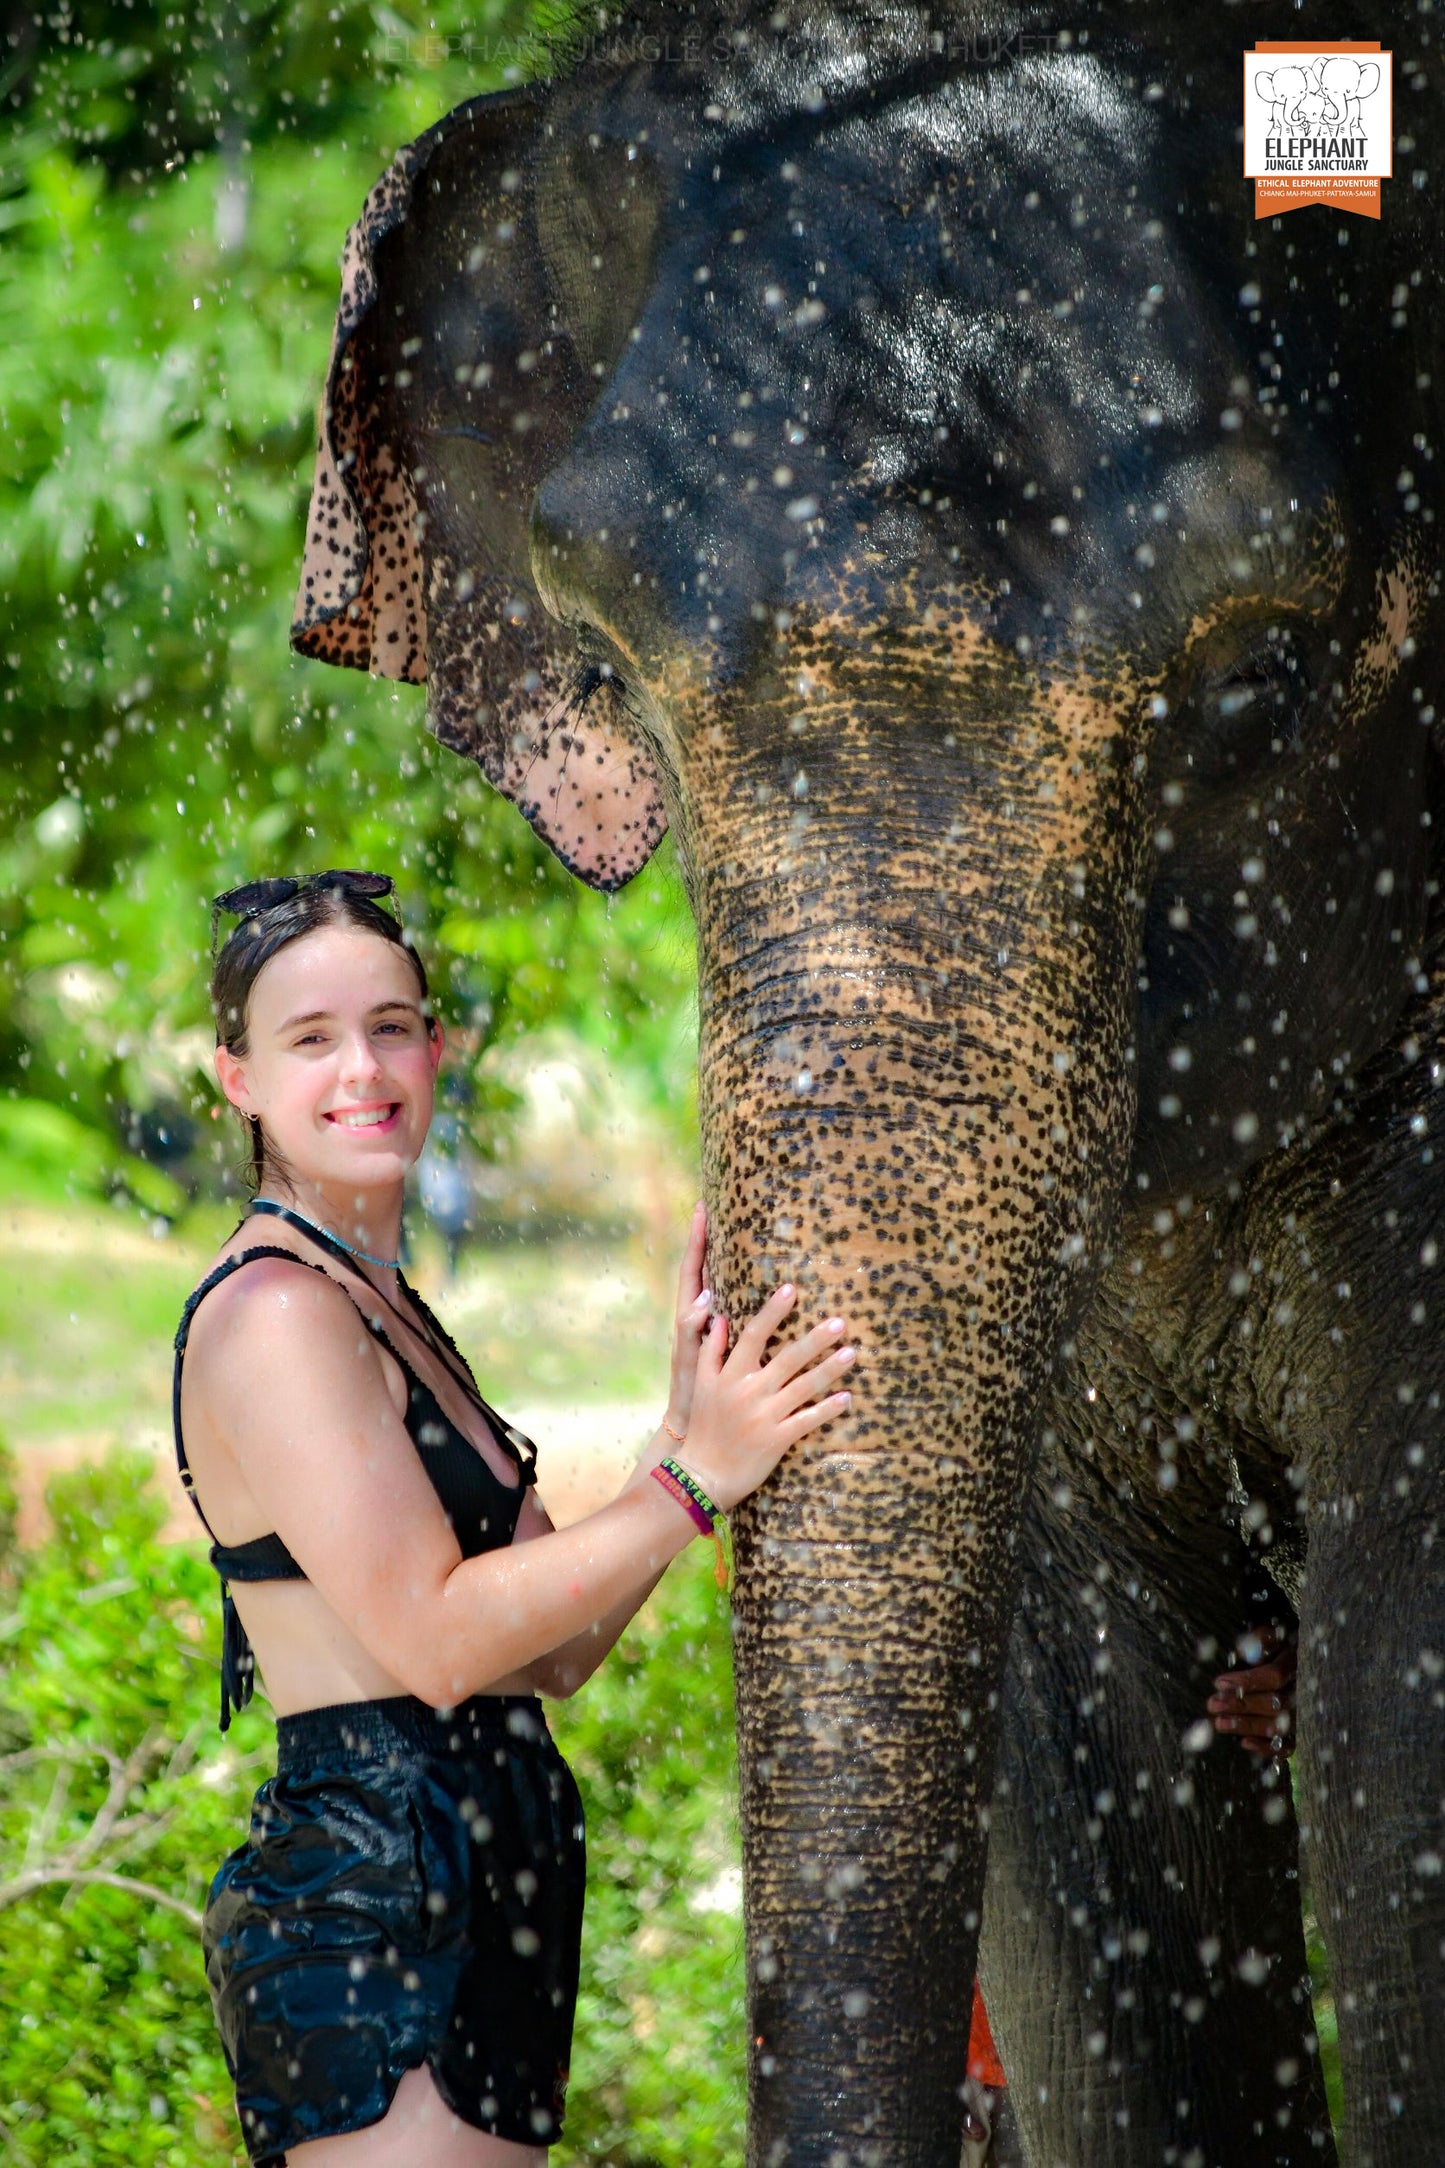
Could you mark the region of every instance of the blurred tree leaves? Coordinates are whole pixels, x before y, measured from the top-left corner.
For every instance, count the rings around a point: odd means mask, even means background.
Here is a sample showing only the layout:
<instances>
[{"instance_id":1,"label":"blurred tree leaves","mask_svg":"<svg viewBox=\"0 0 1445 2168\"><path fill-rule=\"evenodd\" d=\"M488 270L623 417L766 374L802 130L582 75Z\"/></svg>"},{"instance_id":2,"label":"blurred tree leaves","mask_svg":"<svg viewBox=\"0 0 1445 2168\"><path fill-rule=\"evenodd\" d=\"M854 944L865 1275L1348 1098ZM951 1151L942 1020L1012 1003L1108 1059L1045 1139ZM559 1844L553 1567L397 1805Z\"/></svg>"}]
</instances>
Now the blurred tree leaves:
<instances>
[{"instance_id":1,"label":"blurred tree leaves","mask_svg":"<svg viewBox=\"0 0 1445 2168\"><path fill-rule=\"evenodd\" d=\"M343 235L391 153L462 99L546 65L552 11L509 0L423 10L303 0L243 10L87 1L51 16L11 12L0 133L0 586L7 630L0 651L0 1105L38 1102L77 1122L71 1187L127 1187L158 1211L179 1197L159 1163L194 1178L234 1154L234 1139L193 1119L213 1099L205 983L209 896L248 876L340 864L389 869L431 965L441 1013L473 1063L494 1042L560 1023L636 1074L663 1120L688 1121L693 937L669 848L612 903L582 890L477 775L425 734L422 692L299 660L287 648ZM11 1111L33 1165L56 1162L58 1130ZM473 1112L486 1151L506 1095L482 1093Z\"/></svg>"}]
</instances>

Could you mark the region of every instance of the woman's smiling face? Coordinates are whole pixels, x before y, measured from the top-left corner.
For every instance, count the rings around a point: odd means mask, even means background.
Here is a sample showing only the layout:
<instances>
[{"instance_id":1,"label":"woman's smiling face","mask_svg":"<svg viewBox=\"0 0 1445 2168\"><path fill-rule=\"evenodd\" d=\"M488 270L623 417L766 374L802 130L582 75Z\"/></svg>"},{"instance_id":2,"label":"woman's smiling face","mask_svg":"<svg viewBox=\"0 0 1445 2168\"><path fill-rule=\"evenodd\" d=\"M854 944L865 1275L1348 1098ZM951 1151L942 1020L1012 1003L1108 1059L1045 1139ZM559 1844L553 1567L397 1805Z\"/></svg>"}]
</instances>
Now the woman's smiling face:
<instances>
[{"instance_id":1,"label":"woman's smiling face","mask_svg":"<svg viewBox=\"0 0 1445 2168\"><path fill-rule=\"evenodd\" d=\"M216 1049L216 1070L225 1094L246 1113L260 1118L268 1143L296 1175L323 1187L338 1185L359 1191L400 1181L421 1153L432 1113L434 1080L442 1049L441 1029L424 1016L416 976L400 946L352 925L322 927L291 942L264 966L251 989L247 1018L248 1055L241 1059L223 1047Z\"/></svg>"}]
</instances>

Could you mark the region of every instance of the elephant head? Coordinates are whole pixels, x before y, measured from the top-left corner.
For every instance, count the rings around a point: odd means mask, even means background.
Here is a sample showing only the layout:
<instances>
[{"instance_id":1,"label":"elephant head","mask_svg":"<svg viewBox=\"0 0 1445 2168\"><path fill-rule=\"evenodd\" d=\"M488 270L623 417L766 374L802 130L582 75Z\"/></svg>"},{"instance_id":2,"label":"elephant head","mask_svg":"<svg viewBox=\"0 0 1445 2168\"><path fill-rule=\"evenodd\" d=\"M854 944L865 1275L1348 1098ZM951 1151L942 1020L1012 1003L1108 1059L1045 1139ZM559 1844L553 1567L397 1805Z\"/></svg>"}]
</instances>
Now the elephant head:
<instances>
[{"instance_id":1,"label":"elephant head","mask_svg":"<svg viewBox=\"0 0 1445 2168\"><path fill-rule=\"evenodd\" d=\"M1271 104L1271 120L1277 125L1289 128L1299 128L1309 124L1305 102L1314 89L1310 76L1303 67L1291 65L1278 67L1272 71L1257 71L1254 79L1255 93Z\"/></svg>"},{"instance_id":2,"label":"elephant head","mask_svg":"<svg viewBox=\"0 0 1445 2168\"><path fill-rule=\"evenodd\" d=\"M1331 127L1357 125L1360 120L1360 101L1374 93L1382 79L1379 64L1375 62L1362 62L1347 55L1330 55L1318 61L1313 72L1318 89L1325 102L1324 118Z\"/></svg>"},{"instance_id":3,"label":"elephant head","mask_svg":"<svg viewBox=\"0 0 1445 2168\"><path fill-rule=\"evenodd\" d=\"M582 880L610 889L634 874L670 823L698 931L705 1176L720 1300L737 1317L788 1275L812 1314L843 1310L860 1346L852 1413L790 1459L737 1517L737 1646L754 2162L955 2164L1015 1539L1049 1385L1125 1215L1240 1174L1291 1134L1397 1017L1424 904L1427 737L1402 657L1427 636L1427 582L1400 489L1417 399L1372 396L1374 314L1339 304L1335 243L1254 229L1237 171L1238 77L1162 8L1076 42L1041 28L981 61L964 12L727 7L680 30L667 10L589 42L554 81L461 106L398 157L348 238L294 642L302 653L426 685L430 727L481 767Z\"/></svg>"}]
</instances>

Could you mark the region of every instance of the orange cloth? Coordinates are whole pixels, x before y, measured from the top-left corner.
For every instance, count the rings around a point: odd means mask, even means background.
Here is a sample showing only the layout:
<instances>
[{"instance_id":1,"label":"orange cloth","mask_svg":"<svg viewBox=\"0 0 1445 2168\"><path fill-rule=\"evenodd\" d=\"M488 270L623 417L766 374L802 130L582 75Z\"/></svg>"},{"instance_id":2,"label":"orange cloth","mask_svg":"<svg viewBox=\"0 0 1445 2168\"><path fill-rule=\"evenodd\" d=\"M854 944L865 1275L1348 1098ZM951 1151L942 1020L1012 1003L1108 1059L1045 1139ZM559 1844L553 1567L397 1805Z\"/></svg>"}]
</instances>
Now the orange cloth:
<instances>
[{"instance_id":1,"label":"orange cloth","mask_svg":"<svg viewBox=\"0 0 1445 2168\"><path fill-rule=\"evenodd\" d=\"M1004 2089L1007 2082L992 2037L981 1991L976 1980L974 1984L967 2069L969 2077L994 2090Z\"/></svg>"}]
</instances>

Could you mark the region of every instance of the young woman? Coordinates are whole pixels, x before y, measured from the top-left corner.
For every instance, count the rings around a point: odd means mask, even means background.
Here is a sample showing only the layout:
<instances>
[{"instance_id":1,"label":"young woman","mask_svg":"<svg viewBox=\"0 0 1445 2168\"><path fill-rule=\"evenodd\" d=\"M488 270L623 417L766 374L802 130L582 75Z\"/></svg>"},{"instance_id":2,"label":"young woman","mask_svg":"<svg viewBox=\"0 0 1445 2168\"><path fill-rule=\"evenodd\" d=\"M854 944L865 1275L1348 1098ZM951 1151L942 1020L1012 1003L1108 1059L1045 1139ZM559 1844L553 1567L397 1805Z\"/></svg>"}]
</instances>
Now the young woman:
<instances>
[{"instance_id":1,"label":"young woman","mask_svg":"<svg viewBox=\"0 0 1445 2168\"><path fill-rule=\"evenodd\" d=\"M240 918L213 967L217 1079L250 1130L256 1201L189 1299L176 1340L177 1453L223 1580L222 1726L250 1693L253 1648L278 1718L278 1771L257 1793L249 1838L222 1866L209 1894L204 1937L209 1981L250 2159L333 2168L536 2168L561 2127L577 1979L584 1868L581 1802L535 1697L570 1694L596 1668L674 1555L767 1477L785 1451L848 1404L843 1320L819 1322L763 1360L796 1300L780 1286L727 1350L728 1328L702 1285L705 1215L697 1208L680 1271L668 1408L657 1433L612 1504L555 1532L533 1488L533 1448L482 1400L463 1357L398 1269L404 1178L423 1148L443 1044L420 960L386 907L386 877L335 872L248 885L217 900Z\"/></svg>"}]
</instances>

